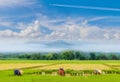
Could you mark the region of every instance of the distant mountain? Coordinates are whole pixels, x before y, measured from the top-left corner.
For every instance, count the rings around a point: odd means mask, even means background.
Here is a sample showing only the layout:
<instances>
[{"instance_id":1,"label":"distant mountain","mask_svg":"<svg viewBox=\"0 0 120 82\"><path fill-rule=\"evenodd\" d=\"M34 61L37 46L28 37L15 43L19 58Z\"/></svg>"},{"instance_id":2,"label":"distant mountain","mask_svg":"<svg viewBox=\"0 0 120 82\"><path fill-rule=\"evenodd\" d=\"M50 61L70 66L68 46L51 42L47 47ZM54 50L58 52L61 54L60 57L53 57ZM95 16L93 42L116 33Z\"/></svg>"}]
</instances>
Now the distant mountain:
<instances>
[{"instance_id":1,"label":"distant mountain","mask_svg":"<svg viewBox=\"0 0 120 82\"><path fill-rule=\"evenodd\" d=\"M55 40L53 41L33 41L25 43L26 47L27 45L26 49L29 50L29 48L33 48L35 52L36 51L40 51L40 50L45 52L54 51L60 51L68 49L70 50L74 50L88 52L98 52L113 53L118 53L120 49L120 46L115 44L107 43L105 44L104 42L103 44L98 42L98 43L86 41L76 41L62 40Z\"/></svg>"},{"instance_id":2,"label":"distant mountain","mask_svg":"<svg viewBox=\"0 0 120 82\"><path fill-rule=\"evenodd\" d=\"M73 44L69 42L61 40L58 40L54 41L47 42L44 44L48 47L58 47L56 48L60 47L64 47L63 48L72 46Z\"/></svg>"},{"instance_id":3,"label":"distant mountain","mask_svg":"<svg viewBox=\"0 0 120 82\"><path fill-rule=\"evenodd\" d=\"M36 44L41 45L48 48L67 48L75 45L71 42L66 41L62 40L56 40L54 41L37 41L27 42L27 44Z\"/></svg>"}]
</instances>

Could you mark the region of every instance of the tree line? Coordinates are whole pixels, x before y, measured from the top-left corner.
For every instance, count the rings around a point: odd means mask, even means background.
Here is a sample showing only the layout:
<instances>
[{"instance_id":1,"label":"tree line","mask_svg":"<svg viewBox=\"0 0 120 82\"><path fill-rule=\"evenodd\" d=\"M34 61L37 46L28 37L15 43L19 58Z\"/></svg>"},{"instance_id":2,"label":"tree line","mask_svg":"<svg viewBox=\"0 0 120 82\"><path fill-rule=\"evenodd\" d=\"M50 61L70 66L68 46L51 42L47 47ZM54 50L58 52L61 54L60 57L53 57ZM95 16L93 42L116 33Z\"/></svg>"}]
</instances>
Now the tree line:
<instances>
[{"instance_id":1,"label":"tree line","mask_svg":"<svg viewBox=\"0 0 120 82\"><path fill-rule=\"evenodd\" d=\"M59 53L43 53L45 54L41 53L25 53L19 54L21 53L17 54L3 55L0 54L0 59L9 58L25 59L32 60L120 60L120 55L118 54L110 54L112 53L108 54L102 53L97 53L93 52L87 53L78 51L66 50L64 51L63 51Z\"/></svg>"}]
</instances>

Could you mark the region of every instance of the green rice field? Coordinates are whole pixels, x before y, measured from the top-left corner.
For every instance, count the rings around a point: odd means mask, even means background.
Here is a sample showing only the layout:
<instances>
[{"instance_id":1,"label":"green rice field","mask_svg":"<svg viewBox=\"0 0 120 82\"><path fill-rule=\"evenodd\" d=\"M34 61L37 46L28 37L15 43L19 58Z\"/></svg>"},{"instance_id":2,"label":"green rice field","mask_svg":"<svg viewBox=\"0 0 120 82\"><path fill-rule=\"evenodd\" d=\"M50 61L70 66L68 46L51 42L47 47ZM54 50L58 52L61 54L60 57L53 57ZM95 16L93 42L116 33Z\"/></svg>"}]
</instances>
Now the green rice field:
<instances>
[{"instance_id":1,"label":"green rice field","mask_svg":"<svg viewBox=\"0 0 120 82\"><path fill-rule=\"evenodd\" d=\"M48 74L43 75L39 74L34 74L34 72L42 70L57 70L62 67L63 68L66 70L68 69L77 70L92 70L96 69L107 70L120 70L120 61L118 60L110 60L92 61L94 60L83 61L71 60L73 61L63 60L44 60L46 61L40 60L0 60L0 82L120 82L120 74L110 74L96 75L92 75L76 76L71 76L69 75L63 76ZM14 76L14 69L22 69L24 73L23 74L22 76Z\"/></svg>"}]
</instances>

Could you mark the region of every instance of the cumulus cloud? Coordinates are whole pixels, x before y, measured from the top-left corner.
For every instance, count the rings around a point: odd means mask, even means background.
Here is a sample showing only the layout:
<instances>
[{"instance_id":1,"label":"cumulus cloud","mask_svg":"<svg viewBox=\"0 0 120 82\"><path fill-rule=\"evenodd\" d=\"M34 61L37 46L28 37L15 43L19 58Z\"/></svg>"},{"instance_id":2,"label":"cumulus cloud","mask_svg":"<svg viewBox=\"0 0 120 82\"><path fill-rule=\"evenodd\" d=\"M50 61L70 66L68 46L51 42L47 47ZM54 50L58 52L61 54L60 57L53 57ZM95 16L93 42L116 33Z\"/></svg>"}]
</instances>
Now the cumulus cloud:
<instances>
[{"instance_id":1,"label":"cumulus cloud","mask_svg":"<svg viewBox=\"0 0 120 82\"><path fill-rule=\"evenodd\" d=\"M103 28L96 26L88 24L88 22L84 23L82 23L86 21L81 21L81 19L79 20L73 19L69 20L65 19L50 19L46 17L43 17L43 18L35 20L34 22L26 25L24 24L18 24L18 26L21 26L20 32L15 32L11 30L6 30L0 31L0 37L5 38L25 38L29 39L33 38L41 40L55 40L59 39L74 40L120 40L120 33L119 28L115 29L114 27L113 29L107 28ZM49 33L45 33L48 32L50 30L53 30ZM98 19L93 19L96 20L100 20ZM44 34L43 31L46 31ZM19 30L19 27L18 28Z\"/></svg>"},{"instance_id":2,"label":"cumulus cloud","mask_svg":"<svg viewBox=\"0 0 120 82\"><path fill-rule=\"evenodd\" d=\"M105 39L110 40L112 40L117 39L115 40L120 40L120 33L119 29L113 28L115 29L107 28L102 28L97 26L89 25L88 22L84 22L87 20L77 23L73 21L73 22L69 24L67 23L62 24L59 26L54 27L56 28L56 30L55 30L49 35L47 35L47 39L49 40L50 39L63 39L76 40L83 39L100 40L102 39L107 40ZM100 19L95 19L95 20L93 21L98 20ZM60 29L58 31L57 27L58 28ZM99 18L101 19L103 18ZM73 18L72 20L74 20Z\"/></svg>"},{"instance_id":3,"label":"cumulus cloud","mask_svg":"<svg viewBox=\"0 0 120 82\"><path fill-rule=\"evenodd\" d=\"M0 37L12 37L17 35L17 33L10 30L3 30L5 31L0 31Z\"/></svg>"},{"instance_id":4,"label":"cumulus cloud","mask_svg":"<svg viewBox=\"0 0 120 82\"><path fill-rule=\"evenodd\" d=\"M22 32L18 33L18 36L21 37L26 37L24 38L29 37L27 38L31 37L29 38L35 38L39 36L41 35L39 34L41 34L39 29L40 25L40 22L39 21L35 21L33 25L27 27L26 29L20 31Z\"/></svg>"},{"instance_id":5,"label":"cumulus cloud","mask_svg":"<svg viewBox=\"0 0 120 82\"><path fill-rule=\"evenodd\" d=\"M35 22L27 27L25 28L27 29L24 29L19 32L15 32L11 30L8 30L0 31L0 37L3 38L35 38L41 35L39 28L40 24L39 21L35 21Z\"/></svg>"}]
</instances>

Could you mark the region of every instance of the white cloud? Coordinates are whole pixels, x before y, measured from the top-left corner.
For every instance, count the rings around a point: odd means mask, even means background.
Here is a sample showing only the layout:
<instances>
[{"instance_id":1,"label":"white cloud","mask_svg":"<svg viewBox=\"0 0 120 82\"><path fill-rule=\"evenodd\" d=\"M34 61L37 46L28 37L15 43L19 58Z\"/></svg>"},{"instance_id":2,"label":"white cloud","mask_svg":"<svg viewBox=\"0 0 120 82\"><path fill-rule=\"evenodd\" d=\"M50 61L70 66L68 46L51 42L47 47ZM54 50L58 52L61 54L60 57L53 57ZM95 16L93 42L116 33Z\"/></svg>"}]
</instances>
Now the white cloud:
<instances>
[{"instance_id":1,"label":"white cloud","mask_svg":"<svg viewBox=\"0 0 120 82\"><path fill-rule=\"evenodd\" d=\"M34 4L36 0L32 1L34 0L0 0L0 7L8 7L21 6L26 6Z\"/></svg>"},{"instance_id":2,"label":"white cloud","mask_svg":"<svg viewBox=\"0 0 120 82\"><path fill-rule=\"evenodd\" d=\"M31 26L30 24L27 28L26 26L26 29L24 29L19 32L15 32L11 30L8 30L0 31L0 37L3 38L35 38L41 35L40 30L39 32L39 28L40 24L39 21L35 21Z\"/></svg>"},{"instance_id":3,"label":"white cloud","mask_svg":"<svg viewBox=\"0 0 120 82\"><path fill-rule=\"evenodd\" d=\"M39 30L40 24L40 22L39 21L35 21L33 25L27 27L26 29L20 31L22 32L18 33L18 36L20 37L24 37L27 38L25 37L31 38L35 38L39 36L41 35L39 34L41 34Z\"/></svg>"},{"instance_id":4,"label":"white cloud","mask_svg":"<svg viewBox=\"0 0 120 82\"><path fill-rule=\"evenodd\" d=\"M3 38L18 38L23 39L21 38L25 39L24 38L30 39L35 38L33 39L48 40L65 39L70 40L81 40L79 39L86 40L120 40L120 32L119 28L115 29L114 27L113 29L107 28L101 28L97 26L89 25L88 22L87 22L83 24L84 21L81 21L81 19L76 21L76 19L68 19L70 20L64 19L50 19L46 17L43 17L43 18L36 20L32 23L28 24L24 24L22 23L18 24L19 27L20 25L22 29L19 29L22 31L18 32L15 32L11 30L8 30L0 31L0 37ZM48 30L45 31L53 30L48 34L42 33L43 29L45 30L44 27ZM98 19L95 19L92 21L96 20L100 20ZM63 23L60 23L61 22Z\"/></svg>"},{"instance_id":5,"label":"white cloud","mask_svg":"<svg viewBox=\"0 0 120 82\"><path fill-rule=\"evenodd\" d=\"M120 39L120 33L115 33L114 35L115 39Z\"/></svg>"},{"instance_id":6,"label":"white cloud","mask_svg":"<svg viewBox=\"0 0 120 82\"><path fill-rule=\"evenodd\" d=\"M4 38L8 38L13 37L17 35L17 33L10 30L3 30L5 31L0 31L0 37Z\"/></svg>"},{"instance_id":7,"label":"white cloud","mask_svg":"<svg viewBox=\"0 0 120 82\"><path fill-rule=\"evenodd\" d=\"M92 22L105 19L109 18L111 17L97 17L93 18L89 20L88 21Z\"/></svg>"},{"instance_id":8,"label":"white cloud","mask_svg":"<svg viewBox=\"0 0 120 82\"><path fill-rule=\"evenodd\" d=\"M70 5L58 4L49 4L52 6L64 7L73 8L86 9L96 10L100 10L104 11L102 10L109 11L118 11L119 13L120 9L120 8L110 8L100 7L88 6L82 6Z\"/></svg>"},{"instance_id":9,"label":"white cloud","mask_svg":"<svg viewBox=\"0 0 120 82\"><path fill-rule=\"evenodd\" d=\"M28 25L29 24L25 24L21 22L19 22L16 26L17 29L21 29L21 30L26 28Z\"/></svg>"},{"instance_id":10,"label":"white cloud","mask_svg":"<svg viewBox=\"0 0 120 82\"><path fill-rule=\"evenodd\" d=\"M5 22L7 21L3 22L5 21L0 21L0 25L3 26L7 26L9 27L13 24L10 22Z\"/></svg>"},{"instance_id":11,"label":"white cloud","mask_svg":"<svg viewBox=\"0 0 120 82\"><path fill-rule=\"evenodd\" d=\"M47 39L49 40L50 39L66 39L73 40L77 39L75 40L82 39L89 39L94 40L92 39L99 40L104 39L105 41L105 39L109 40L113 40L115 39L120 40L120 33L119 29L115 29L114 27L114 29L108 28L101 28L97 26L94 26L87 24L89 22L84 23L84 21L81 23L76 23L72 22L71 24L65 23L66 24L62 24L59 26L55 26L57 27L52 26L55 28L53 32L52 31L51 35L47 35ZM93 20L95 21L96 20L100 20L98 19ZM99 18L101 19L103 18ZM74 20L73 18L72 20Z\"/></svg>"}]
</instances>

